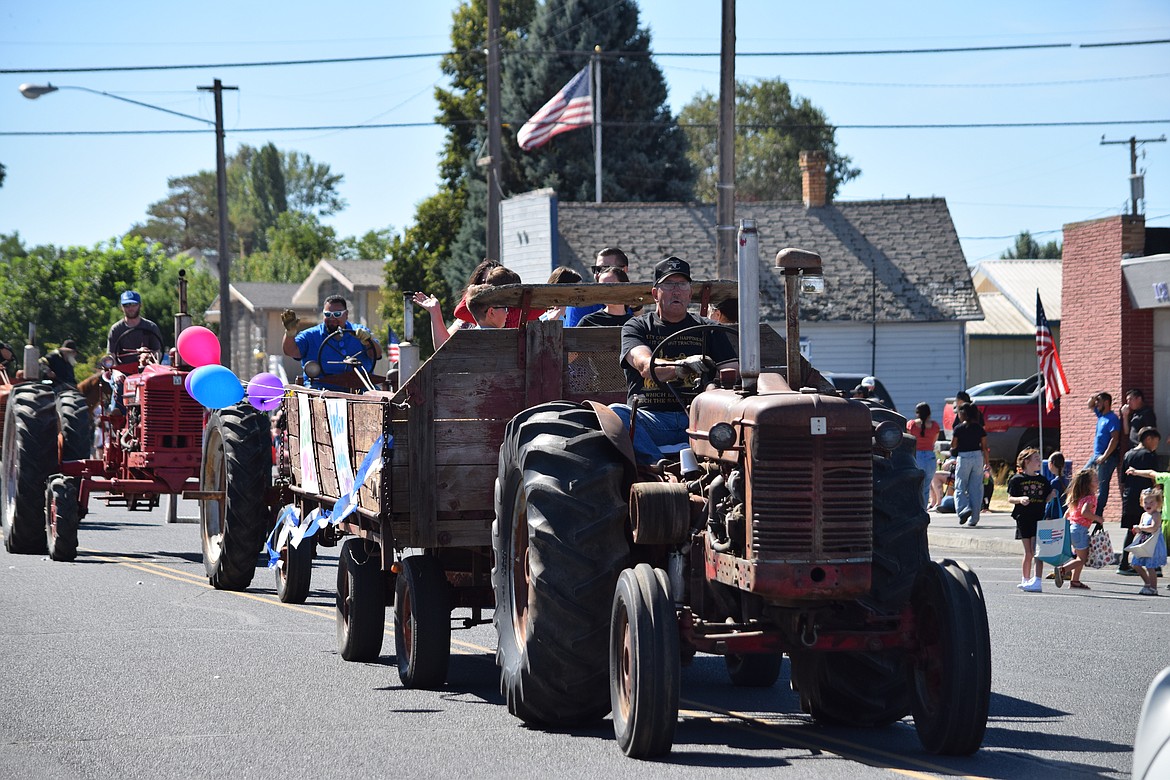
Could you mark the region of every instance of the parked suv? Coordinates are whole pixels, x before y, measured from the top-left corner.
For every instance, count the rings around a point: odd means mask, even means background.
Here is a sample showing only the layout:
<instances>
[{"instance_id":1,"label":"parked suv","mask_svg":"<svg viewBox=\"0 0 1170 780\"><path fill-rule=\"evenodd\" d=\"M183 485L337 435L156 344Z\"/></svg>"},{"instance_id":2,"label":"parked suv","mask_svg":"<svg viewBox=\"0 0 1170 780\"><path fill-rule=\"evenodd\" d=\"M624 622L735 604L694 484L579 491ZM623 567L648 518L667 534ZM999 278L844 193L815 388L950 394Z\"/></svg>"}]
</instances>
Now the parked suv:
<instances>
[{"instance_id":1,"label":"parked suv","mask_svg":"<svg viewBox=\"0 0 1170 780\"><path fill-rule=\"evenodd\" d=\"M1016 456L1023 448L1040 446L1040 419L1043 411L1043 453L1045 457L1059 448L1060 426L1059 402L1050 413L1041 409L1041 388L1037 388L1038 375L1016 380L1015 384L997 395L977 395L979 384L968 390L973 402L983 414L991 460L1001 460L1014 465ZM946 438L950 440L955 422L954 398L948 398L943 413L943 427Z\"/></svg>"}]
</instances>

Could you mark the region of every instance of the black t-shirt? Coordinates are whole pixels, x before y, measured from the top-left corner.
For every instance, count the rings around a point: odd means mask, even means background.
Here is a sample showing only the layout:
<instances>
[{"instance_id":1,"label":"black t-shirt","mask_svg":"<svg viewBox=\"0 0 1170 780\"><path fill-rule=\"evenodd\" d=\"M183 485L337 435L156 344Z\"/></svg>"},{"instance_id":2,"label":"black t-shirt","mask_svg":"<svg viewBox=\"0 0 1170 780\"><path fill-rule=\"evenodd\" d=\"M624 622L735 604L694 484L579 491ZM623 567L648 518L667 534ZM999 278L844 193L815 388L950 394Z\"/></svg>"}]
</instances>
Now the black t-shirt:
<instances>
[{"instance_id":1,"label":"black t-shirt","mask_svg":"<svg viewBox=\"0 0 1170 780\"><path fill-rule=\"evenodd\" d=\"M1139 521L1143 513L1140 497L1142 490L1155 486L1153 480L1144 477L1127 475L1126 472L1130 467L1141 470L1159 470L1158 455L1139 445L1127 452L1117 473L1122 490L1122 522Z\"/></svg>"},{"instance_id":2,"label":"black t-shirt","mask_svg":"<svg viewBox=\"0 0 1170 780\"><path fill-rule=\"evenodd\" d=\"M1156 426L1156 415L1151 407L1146 406L1141 409L1130 411L1128 415L1129 437L1133 445L1140 445L1140 441L1138 435L1143 428Z\"/></svg>"},{"instance_id":3,"label":"black t-shirt","mask_svg":"<svg viewBox=\"0 0 1170 780\"><path fill-rule=\"evenodd\" d=\"M628 319L622 329L620 361L626 376L629 400L642 395L641 408L659 411L680 411L679 404L663 382L658 387L645 378L626 361L627 355L635 346L644 345L653 350L670 335L691 327L716 324L711 320L688 313L681 322L673 323L664 322L655 311ZM659 356L662 361L675 360L698 354L705 354L718 365L738 359L725 333L715 331L694 333L672 341L672 348ZM680 388L680 395L687 399L697 394L697 390L684 392Z\"/></svg>"},{"instance_id":4,"label":"black t-shirt","mask_svg":"<svg viewBox=\"0 0 1170 780\"><path fill-rule=\"evenodd\" d=\"M987 434L981 425L970 422L962 422L954 428L952 437L956 445L955 453L980 451L982 447L982 440Z\"/></svg>"},{"instance_id":5,"label":"black t-shirt","mask_svg":"<svg viewBox=\"0 0 1170 780\"><path fill-rule=\"evenodd\" d=\"M633 315L628 312L621 314L610 314L603 309L582 317L577 323L577 327L606 327L623 326Z\"/></svg>"},{"instance_id":6,"label":"black t-shirt","mask_svg":"<svg viewBox=\"0 0 1170 780\"><path fill-rule=\"evenodd\" d=\"M1007 485L1007 494L1014 497L1028 496L1030 500L1028 505L1014 504L1012 512L1012 518L1033 521L1038 521L1043 519L1045 508L1045 500L1052 488L1048 480L1039 475L1031 475L1018 473L1009 478Z\"/></svg>"},{"instance_id":7,"label":"black t-shirt","mask_svg":"<svg viewBox=\"0 0 1170 780\"><path fill-rule=\"evenodd\" d=\"M112 355L116 347L120 355L114 355L115 360L120 363L132 362L137 360L137 355L130 355L142 347L162 353L164 351L162 333L157 324L145 318L140 318L139 324L133 327L126 324L125 319L119 320L109 330L107 342L107 349Z\"/></svg>"}]
</instances>

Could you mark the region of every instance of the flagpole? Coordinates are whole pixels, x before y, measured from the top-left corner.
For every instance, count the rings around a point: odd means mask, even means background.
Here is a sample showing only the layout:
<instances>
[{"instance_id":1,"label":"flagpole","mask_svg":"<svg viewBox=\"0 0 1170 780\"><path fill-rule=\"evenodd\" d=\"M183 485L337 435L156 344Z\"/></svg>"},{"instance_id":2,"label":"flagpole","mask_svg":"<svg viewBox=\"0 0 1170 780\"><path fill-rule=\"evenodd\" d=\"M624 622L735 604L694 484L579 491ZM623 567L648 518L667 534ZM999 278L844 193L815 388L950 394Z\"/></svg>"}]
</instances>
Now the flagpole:
<instances>
[{"instance_id":1,"label":"flagpole","mask_svg":"<svg viewBox=\"0 0 1170 780\"><path fill-rule=\"evenodd\" d=\"M1041 326L1040 311L1041 304L1039 291L1037 287L1036 294L1036 320L1037 348L1036 352L1037 372L1038 418L1037 417L1039 436L1039 448L1042 460L1044 460L1044 449L1043 445L1044 431L1044 402L1042 362L1039 338L1038 338Z\"/></svg>"},{"instance_id":2,"label":"flagpole","mask_svg":"<svg viewBox=\"0 0 1170 780\"><path fill-rule=\"evenodd\" d=\"M590 61L593 83L593 114L595 157L595 203L603 203L602 192L602 136L601 113L601 94L600 45L595 45L594 54Z\"/></svg>"}]
</instances>

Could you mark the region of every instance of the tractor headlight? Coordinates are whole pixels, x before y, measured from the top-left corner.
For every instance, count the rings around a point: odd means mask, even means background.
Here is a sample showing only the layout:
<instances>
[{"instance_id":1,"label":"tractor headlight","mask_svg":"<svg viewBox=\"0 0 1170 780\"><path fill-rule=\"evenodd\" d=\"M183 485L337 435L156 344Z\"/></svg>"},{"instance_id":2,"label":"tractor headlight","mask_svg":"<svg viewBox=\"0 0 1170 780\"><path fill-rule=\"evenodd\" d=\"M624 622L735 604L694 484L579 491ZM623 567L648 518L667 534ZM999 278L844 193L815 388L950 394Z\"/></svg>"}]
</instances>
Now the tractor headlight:
<instances>
[{"instance_id":1,"label":"tractor headlight","mask_svg":"<svg viewBox=\"0 0 1170 780\"><path fill-rule=\"evenodd\" d=\"M902 443L902 429L895 422L887 420L881 423L876 427L874 435L875 441L879 447L889 451L896 449Z\"/></svg>"},{"instance_id":2,"label":"tractor headlight","mask_svg":"<svg viewBox=\"0 0 1170 780\"><path fill-rule=\"evenodd\" d=\"M712 446L721 451L729 450L735 446L737 438L735 430L732 425L725 422L720 422L712 426L708 432L708 440Z\"/></svg>"}]
</instances>

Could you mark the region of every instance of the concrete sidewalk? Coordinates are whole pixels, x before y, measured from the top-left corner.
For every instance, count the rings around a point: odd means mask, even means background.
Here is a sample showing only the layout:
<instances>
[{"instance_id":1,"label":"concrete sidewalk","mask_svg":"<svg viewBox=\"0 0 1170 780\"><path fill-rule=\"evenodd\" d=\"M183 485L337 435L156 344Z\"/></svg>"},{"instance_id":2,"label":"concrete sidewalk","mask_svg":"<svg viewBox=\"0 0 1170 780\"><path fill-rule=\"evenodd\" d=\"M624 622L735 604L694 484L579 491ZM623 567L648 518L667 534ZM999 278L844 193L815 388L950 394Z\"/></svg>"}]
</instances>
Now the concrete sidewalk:
<instances>
[{"instance_id":1,"label":"concrete sidewalk","mask_svg":"<svg viewBox=\"0 0 1170 780\"><path fill-rule=\"evenodd\" d=\"M986 511L981 513L979 523L975 528L959 525L957 514L930 512L931 523L928 529L929 542L932 552L963 550L1018 555L1022 555L1022 543L1015 538L1015 523L1009 512ZM1116 554L1120 555L1126 531L1116 522L1105 521L1104 527L1109 533Z\"/></svg>"}]
</instances>

